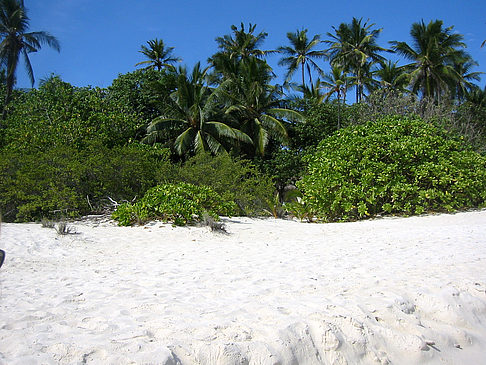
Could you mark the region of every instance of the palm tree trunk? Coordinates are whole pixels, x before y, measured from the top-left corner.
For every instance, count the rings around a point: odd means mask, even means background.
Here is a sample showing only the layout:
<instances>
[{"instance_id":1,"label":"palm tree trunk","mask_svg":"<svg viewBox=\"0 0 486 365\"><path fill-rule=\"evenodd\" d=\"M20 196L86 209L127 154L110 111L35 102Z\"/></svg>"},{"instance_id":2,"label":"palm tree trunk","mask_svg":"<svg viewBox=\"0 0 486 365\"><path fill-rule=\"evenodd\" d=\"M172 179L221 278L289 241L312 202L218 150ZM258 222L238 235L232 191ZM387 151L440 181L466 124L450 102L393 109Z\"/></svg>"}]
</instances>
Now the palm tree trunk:
<instances>
[{"instance_id":1,"label":"palm tree trunk","mask_svg":"<svg viewBox=\"0 0 486 365\"><path fill-rule=\"evenodd\" d=\"M7 75L6 86L6 93L5 100L2 113L2 120L5 120L7 115L7 108L11 98L13 88L14 80L14 74L9 74L11 75ZM0 125L0 128L3 128L3 125Z\"/></svg>"},{"instance_id":2,"label":"palm tree trunk","mask_svg":"<svg viewBox=\"0 0 486 365\"><path fill-rule=\"evenodd\" d=\"M340 97L340 93L338 91L337 99L338 97L338 123L337 127L338 131L340 129L340 125L341 107Z\"/></svg>"},{"instance_id":3,"label":"palm tree trunk","mask_svg":"<svg viewBox=\"0 0 486 365\"><path fill-rule=\"evenodd\" d=\"M302 62L302 82L303 92L304 94L305 80L305 69L304 62Z\"/></svg>"}]
</instances>

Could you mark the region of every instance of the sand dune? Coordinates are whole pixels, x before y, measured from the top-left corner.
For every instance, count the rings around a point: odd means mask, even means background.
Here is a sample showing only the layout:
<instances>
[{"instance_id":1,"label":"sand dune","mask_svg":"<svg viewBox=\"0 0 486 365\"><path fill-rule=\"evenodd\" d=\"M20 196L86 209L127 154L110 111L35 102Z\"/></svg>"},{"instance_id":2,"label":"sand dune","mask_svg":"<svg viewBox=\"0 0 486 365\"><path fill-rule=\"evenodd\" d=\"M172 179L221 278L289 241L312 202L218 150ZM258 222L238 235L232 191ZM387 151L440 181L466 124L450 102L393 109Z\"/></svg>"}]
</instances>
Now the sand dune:
<instances>
[{"instance_id":1,"label":"sand dune","mask_svg":"<svg viewBox=\"0 0 486 365\"><path fill-rule=\"evenodd\" d=\"M7 253L6 262L0 270L0 364L387 364L486 364L486 210L458 214L376 220L337 224L307 224L285 220L236 218L226 219L228 235L215 234L204 228L190 227L174 228L167 224L153 223L145 227L116 227L112 222L98 223L83 221L74 223L78 235L61 236L39 224L2 224L0 245Z\"/></svg>"}]
</instances>

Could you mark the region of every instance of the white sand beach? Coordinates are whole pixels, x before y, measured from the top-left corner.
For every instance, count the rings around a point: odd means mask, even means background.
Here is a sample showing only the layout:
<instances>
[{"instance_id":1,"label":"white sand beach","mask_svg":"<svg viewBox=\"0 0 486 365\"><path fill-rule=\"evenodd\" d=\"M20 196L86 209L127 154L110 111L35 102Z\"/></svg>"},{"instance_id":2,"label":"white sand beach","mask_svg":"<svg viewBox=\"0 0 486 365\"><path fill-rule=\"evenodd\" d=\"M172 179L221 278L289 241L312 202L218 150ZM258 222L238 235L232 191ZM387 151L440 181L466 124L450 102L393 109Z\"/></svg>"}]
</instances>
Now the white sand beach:
<instances>
[{"instance_id":1,"label":"white sand beach","mask_svg":"<svg viewBox=\"0 0 486 365\"><path fill-rule=\"evenodd\" d=\"M144 227L118 227L112 222L96 223L88 221L72 223L79 234L63 236L38 224L1 224L0 248L7 252L5 264L0 270L0 364L358 364L486 364L486 214L485 210L455 214L373 220L351 223L309 224L286 220L235 218L226 219L227 235L213 233L202 227L175 227L157 222Z\"/></svg>"}]
</instances>

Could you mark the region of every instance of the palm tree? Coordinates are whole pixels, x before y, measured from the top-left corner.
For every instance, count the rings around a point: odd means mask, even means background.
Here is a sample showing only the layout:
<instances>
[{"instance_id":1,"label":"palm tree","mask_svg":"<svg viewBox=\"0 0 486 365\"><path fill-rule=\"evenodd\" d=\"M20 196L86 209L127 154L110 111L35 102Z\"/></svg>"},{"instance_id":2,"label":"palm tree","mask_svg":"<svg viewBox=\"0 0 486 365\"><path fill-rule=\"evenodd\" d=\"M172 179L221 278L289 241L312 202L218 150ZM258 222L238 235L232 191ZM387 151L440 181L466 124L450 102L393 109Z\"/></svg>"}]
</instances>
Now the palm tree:
<instances>
[{"instance_id":1,"label":"palm tree","mask_svg":"<svg viewBox=\"0 0 486 365\"><path fill-rule=\"evenodd\" d=\"M240 67L241 62L247 62L251 59L256 59L261 63L267 63L262 59L267 55L276 51L270 50L263 50L260 48L268 34L264 32L255 33L256 25L249 24L249 28L247 32L242 22L239 29L235 25L231 25L232 33L216 39L219 51L207 60L214 70L214 74L210 77L213 84L220 84L224 80L237 77Z\"/></svg>"},{"instance_id":2,"label":"palm tree","mask_svg":"<svg viewBox=\"0 0 486 365\"><path fill-rule=\"evenodd\" d=\"M323 84L320 78L318 78L314 83L309 86L305 85L304 86L300 85L296 86L292 85L289 85L294 89L298 91L303 93L303 97L307 99L312 99L316 101L318 103L322 103L326 97L326 93L321 92L324 88ZM291 97L291 99L295 99L295 97Z\"/></svg>"},{"instance_id":3,"label":"palm tree","mask_svg":"<svg viewBox=\"0 0 486 365\"><path fill-rule=\"evenodd\" d=\"M353 74L356 85L356 101L360 102L364 95L364 91L366 80L370 78L370 72L372 64L386 59L378 53L388 50L377 45L377 38L383 29L371 29L375 24L362 23L362 19L353 18L350 24L343 23L337 28L333 27L334 33L326 33L330 39L325 41L330 46L327 51L331 57L331 64L340 66L345 70Z\"/></svg>"},{"instance_id":4,"label":"palm tree","mask_svg":"<svg viewBox=\"0 0 486 365\"><path fill-rule=\"evenodd\" d=\"M218 92L226 101L225 115L232 119L235 126L251 138L253 142L253 151L248 151L248 155L264 155L266 146L271 138L284 143L288 137L283 119L294 120L303 120L302 116L298 112L281 107L283 94L280 87L268 84L272 77L270 66L260 60L254 58L241 63L237 77L226 80L219 88Z\"/></svg>"},{"instance_id":5,"label":"palm tree","mask_svg":"<svg viewBox=\"0 0 486 365\"><path fill-rule=\"evenodd\" d=\"M450 91L450 85L460 83L462 83L461 76L456 69L457 65L472 59L463 49L467 46L463 42L463 36L457 33L453 33L453 27L443 28L443 22L440 20L431 21L426 25L423 20L419 23L414 23L411 28L411 34L413 41L412 46L405 42L391 41L393 50L412 62L407 67L410 71L410 85L413 93L420 94L424 97L430 98L435 101L439 101L440 97Z\"/></svg>"},{"instance_id":6,"label":"palm tree","mask_svg":"<svg viewBox=\"0 0 486 365\"><path fill-rule=\"evenodd\" d=\"M464 100L466 92L472 90L477 86L471 81L480 81L480 76L484 72L471 71L471 67L478 66L478 63L473 60L469 57L466 57L455 64L454 67L455 71L457 72L458 78L457 82L452 82L449 87L451 93L451 97L460 101Z\"/></svg>"},{"instance_id":7,"label":"palm tree","mask_svg":"<svg viewBox=\"0 0 486 365\"><path fill-rule=\"evenodd\" d=\"M217 98L217 93L206 86L204 82L207 75L208 68L202 69L198 62L194 67L191 75L187 75L186 68L180 67L178 71L177 90L170 96L173 101L171 115L158 117L149 125L144 142L153 144L166 130L177 129L181 132L175 140L173 148L178 155L208 151L214 154L226 152L225 146L242 142L252 144L251 140L247 135L223 122L223 117Z\"/></svg>"},{"instance_id":8,"label":"palm tree","mask_svg":"<svg viewBox=\"0 0 486 365\"><path fill-rule=\"evenodd\" d=\"M486 88L485 86L482 90L479 86L475 85L475 86L465 92L465 97L466 101L476 106L481 107L486 107Z\"/></svg>"},{"instance_id":9,"label":"palm tree","mask_svg":"<svg viewBox=\"0 0 486 365\"><path fill-rule=\"evenodd\" d=\"M149 59L136 64L135 66L144 65L149 65L144 69L156 69L159 71L164 67L171 67L174 63L182 61L177 57L172 56L172 53L175 47L166 47L163 40L156 39L147 41L148 47L144 45L141 46L141 50L139 52L146 56Z\"/></svg>"},{"instance_id":10,"label":"palm tree","mask_svg":"<svg viewBox=\"0 0 486 365\"><path fill-rule=\"evenodd\" d=\"M234 35L229 34L222 37L217 37L216 41L220 50L219 53L223 53L227 55L232 59L235 58L240 60L244 60L253 57L262 58L267 54L274 51L267 51L258 49L269 34L262 32L255 34L256 25L249 24L249 29L245 32L245 27L242 22L239 29L234 25L230 26Z\"/></svg>"},{"instance_id":11,"label":"palm tree","mask_svg":"<svg viewBox=\"0 0 486 365\"><path fill-rule=\"evenodd\" d=\"M33 86L35 81L32 66L29 59L28 54L39 51L44 43L60 52L60 46L58 40L46 31L28 32L30 18L28 17L23 1L11 0L0 0L0 60L6 67L6 91L5 104L3 109L2 118L5 119L7 110L7 105L10 100L12 91L16 81L16 73L18 64L21 57L23 58L28 76Z\"/></svg>"},{"instance_id":12,"label":"palm tree","mask_svg":"<svg viewBox=\"0 0 486 365\"><path fill-rule=\"evenodd\" d=\"M329 89L328 93L325 94L328 100L332 95L335 95L338 103L338 130L341 126L340 118L341 120L341 100L345 103L346 99L346 95L348 88L351 83L351 79L344 70L343 68L337 65L333 65L331 68L331 73L324 75L323 81L323 85Z\"/></svg>"},{"instance_id":13,"label":"palm tree","mask_svg":"<svg viewBox=\"0 0 486 365\"><path fill-rule=\"evenodd\" d=\"M374 71L374 75L378 76L379 80L379 86L383 93L385 95L392 91L403 93L407 91L406 87L408 86L409 82L409 76L406 71L406 68L402 66L398 66L398 61L394 62L388 60L383 62L379 62L379 68Z\"/></svg>"},{"instance_id":14,"label":"palm tree","mask_svg":"<svg viewBox=\"0 0 486 365\"><path fill-rule=\"evenodd\" d=\"M311 68L320 72L322 71L313 59L325 58L326 54L324 51L315 49L321 42L320 35L315 35L310 41L307 36L307 29L303 29L295 32L288 32L287 37L290 43L290 46L282 46L277 49L286 56L278 62L279 65L287 67L286 81L288 81L299 67L301 68L302 86L305 87L305 71L306 69L309 76L310 84L312 84L312 79Z\"/></svg>"}]
</instances>

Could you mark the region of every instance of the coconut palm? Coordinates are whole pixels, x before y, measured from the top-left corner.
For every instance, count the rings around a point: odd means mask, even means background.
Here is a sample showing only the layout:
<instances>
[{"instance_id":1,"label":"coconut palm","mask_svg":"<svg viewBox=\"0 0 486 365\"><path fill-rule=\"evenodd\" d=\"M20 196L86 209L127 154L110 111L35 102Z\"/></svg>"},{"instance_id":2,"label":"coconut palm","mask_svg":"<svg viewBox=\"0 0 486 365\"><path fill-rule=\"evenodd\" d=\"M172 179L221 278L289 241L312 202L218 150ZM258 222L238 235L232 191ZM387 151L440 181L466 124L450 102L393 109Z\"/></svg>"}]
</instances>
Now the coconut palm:
<instances>
[{"instance_id":1,"label":"coconut palm","mask_svg":"<svg viewBox=\"0 0 486 365\"><path fill-rule=\"evenodd\" d=\"M379 87L382 92L386 95L390 92L398 92L402 93L407 91L406 87L408 86L409 82L409 76L406 71L406 68L402 66L398 66L398 61L393 62L389 60L379 62L379 67L372 73L379 78Z\"/></svg>"},{"instance_id":2,"label":"coconut palm","mask_svg":"<svg viewBox=\"0 0 486 365\"><path fill-rule=\"evenodd\" d=\"M177 57L172 56L172 53L175 47L167 47L162 40L156 39L147 41L148 47L144 45L141 46L141 50L139 52L146 56L148 59L144 61L138 63L134 66L147 65L144 69L156 69L159 71L164 67L171 67L174 63L182 61Z\"/></svg>"},{"instance_id":3,"label":"coconut palm","mask_svg":"<svg viewBox=\"0 0 486 365\"><path fill-rule=\"evenodd\" d=\"M323 75L323 80L322 84L330 90L326 94L326 98L329 99L334 94L338 100L342 100L345 102L347 90L352 83L351 79L348 75L343 68L338 65L331 65L331 72Z\"/></svg>"},{"instance_id":4,"label":"coconut palm","mask_svg":"<svg viewBox=\"0 0 486 365\"><path fill-rule=\"evenodd\" d=\"M8 104L10 100L12 91L16 81L16 74L17 68L20 58L23 58L28 76L33 86L35 81L33 70L29 59L28 54L39 51L43 45L47 45L60 52L60 46L58 40L46 31L28 32L30 18L27 15L27 11L23 5L23 1L11 0L0 0L0 60L6 68L6 95L2 118L5 119Z\"/></svg>"},{"instance_id":5,"label":"coconut palm","mask_svg":"<svg viewBox=\"0 0 486 365\"><path fill-rule=\"evenodd\" d=\"M341 23L338 28L333 27L334 33L326 33L330 39L325 41L329 46L328 52L331 58L331 64L340 66L354 76L356 87L356 101L360 102L364 95L364 90L366 87L366 80L371 80L370 73L372 64L386 59L378 53L388 50L377 45L377 38L383 29L372 29L375 24L362 23L362 19L353 18L351 24Z\"/></svg>"},{"instance_id":6,"label":"coconut palm","mask_svg":"<svg viewBox=\"0 0 486 365\"><path fill-rule=\"evenodd\" d=\"M262 50L261 46L267 36L266 32L255 33L256 25L249 24L249 28L246 32L243 22L238 29L235 25L231 25L232 33L216 39L219 51L207 60L212 67L215 73L210 77L213 84L219 84L227 79L237 77L240 67L240 63L245 62L251 59L258 59L258 62L265 63L263 59L267 54L275 52L271 50Z\"/></svg>"},{"instance_id":7,"label":"coconut palm","mask_svg":"<svg viewBox=\"0 0 486 365\"><path fill-rule=\"evenodd\" d=\"M331 71L329 74L325 74L323 78L323 85L330 90L325 94L328 100L332 95L335 95L337 100L338 106L338 130L341 126L341 104L346 102L346 94L348 89L351 84L351 79L344 70L343 68L337 65L331 65Z\"/></svg>"},{"instance_id":8,"label":"coconut palm","mask_svg":"<svg viewBox=\"0 0 486 365\"><path fill-rule=\"evenodd\" d=\"M324 86L321 79L319 77L314 83L309 86L305 85L304 86L300 85L290 85L291 88L298 91L303 93L303 97L306 99L313 99L318 103L322 103L326 97L326 93L323 93ZM296 99L296 97L292 97L289 99Z\"/></svg>"},{"instance_id":9,"label":"coconut palm","mask_svg":"<svg viewBox=\"0 0 486 365\"><path fill-rule=\"evenodd\" d=\"M283 46L278 48L279 52L284 54L284 56L278 63L279 65L287 67L286 80L288 82L299 67L301 68L302 86L305 87L305 71L307 70L309 77L310 84L312 85L312 78L311 69L321 72L322 71L314 60L322 58L326 56L326 53L322 50L314 49L321 43L320 35L315 35L310 41L307 35L307 29L302 29L295 32L288 32L287 37L290 43L290 46Z\"/></svg>"},{"instance_id":10,"label":"coconut palm","mask_svg":"<svg viewBox=\"0 0 486 365\"><path fill-rule=\"evenodd\" d=\"M470 89L465 91L465 100L470 103L479 107L486 107L486 88L485 86L482 90L479 86L475 85Z\"/></svg>"},{"instance_id":11,"label":"coconut palm","mask_svg":"<svg viewBox=\"0 0 486 365\"><path fill-rule=\"evenodd\" d=\"M441 20L430 21L427 25L423 21L413 24L410 31L413 41L412 46L405 42L391 41L393 50L412 62L408 65L410 77L410 85L413 93L420 94L424 97L430 98L435 101L439 101L440 97L450 91L450 85L461 83L461 76L456 69L457 65L471 59L469 55L464 51L465 45L462 34L453 33L453 27L444 28Z\"/></svg>"},{"instance_id":12,"label":"coconut palm","mask_svg":"<svg viewBox=\"0 0 486 365\"><path fill-rule=\"evenodd\" d=\"M159 137L164 136L164 131L178 129L180 133L174 142L173 147L177 155L182 155L206 151L216 154L226 152L226 147L241 142L251 144L251 140L248 136L237 129L231 127L224 122L215 91L205 85L208 68L202 69L198 62L194 67L191 75L188 75L186 69L181 66L178 71L177 82L177 89L171 96L172 102L171 115L157 117L149 126L144 142L153 143L157 141Z\"/></svg>"},{"instance_id":13,"label":"coconut palm","mask_svg":"<svg viewBox=\"0 0 486 365\"><path fill-rule=\"evenodd\" d=\"M478 66L478 63L473 60L469 57L465 57L454 65L454 68L458 75L458 79L457 82L452 82L449 86L450 93L452 98L462 101L465 97L466 92L475 88L473 81L480 81L480 77L483 72L471 71L472 67Z\"/></svg>"},{"instance_id":14,"label":"coconut palm","mask_svg":"<svg viewBox=\"0 0 486 365\"><path fill-rule=\"evenodd\" d=\"M216 42L218 43L219 53L223 53L229 56L229 58L235 58L240 60L244 60L253 57L262 58L267 54L274 51L270 51L262 50L259 48L269 34L262 32L255 34L256 25L250 23L248 31L245 31L245 27L242 22L239 29L234 25L230 26L233 34L226 35L222 37L217 37Z\"/></svg>"},{"instance_id":15,"label":"coconut palm","mask_svg":"<svg viewBox=\"0 0 486 365\"><path fill-rule=\"evenodd\" d=\"M254 58L241 63L238 73L238 77L228 79L220 86L218 92L226 101L225 114L233 121L233 125L251 138L253 142L253 150L247 150L247 155L264 155L266 146L271 138L281 142L286 142L287 136L284 119L291 120L301 120L302 116L297 112L281 107L283 94L280 87L268 84L272 77L270 66L260 60Z\"/></svg>"}]
</instances>

